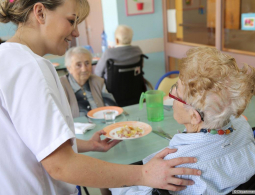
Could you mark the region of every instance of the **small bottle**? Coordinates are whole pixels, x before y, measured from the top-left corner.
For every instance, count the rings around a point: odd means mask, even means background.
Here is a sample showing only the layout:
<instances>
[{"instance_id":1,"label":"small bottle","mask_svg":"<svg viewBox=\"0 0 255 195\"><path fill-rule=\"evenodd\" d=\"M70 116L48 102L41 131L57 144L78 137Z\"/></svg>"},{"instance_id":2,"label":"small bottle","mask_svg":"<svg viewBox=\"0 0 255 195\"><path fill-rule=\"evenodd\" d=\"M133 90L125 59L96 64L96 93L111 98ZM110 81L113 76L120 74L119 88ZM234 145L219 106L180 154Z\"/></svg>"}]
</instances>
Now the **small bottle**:
<instances>
[{"instance_id":1,"label":"small bottle","mask_svg":"<svg viewBox=\"0 0 255 195\"><path fill-rule=\"evenodd\" d=\"M103 33L101 35L102 43L101 41L102 49L102 53L106 52L105 51L108 47L107 40L107 36L104 30L103 29Z\"/></svg>"}]
</instances>

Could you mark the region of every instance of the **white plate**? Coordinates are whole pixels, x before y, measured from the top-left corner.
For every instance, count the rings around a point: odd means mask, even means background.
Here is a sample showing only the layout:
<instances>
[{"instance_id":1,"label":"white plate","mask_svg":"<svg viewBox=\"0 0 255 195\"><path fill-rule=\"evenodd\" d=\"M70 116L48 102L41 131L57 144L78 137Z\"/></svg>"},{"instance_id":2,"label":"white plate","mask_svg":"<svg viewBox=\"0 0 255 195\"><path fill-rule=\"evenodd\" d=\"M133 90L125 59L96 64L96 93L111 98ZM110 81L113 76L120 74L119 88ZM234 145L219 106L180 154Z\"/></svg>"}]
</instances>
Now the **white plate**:
<instances>
[{"instance_id":1,"label":"white plate","mask_svg":"<svg viewBox=\"0 0 255 195\"><path fill-rule=\"evenodd\" d=\"M116 132L120 130L121 130L122 127L117 127L119 128L116 128L110 131L109 134L112 139L122 139L120 140L129 139L135 139L141 137L141 136L137 135L134 137L127 138L127 137L120 138L117 134ZM141 128L143 131L142 130L142 135L144 134L144 130Z\"/></svg>"},{"instance_id":2,"label":"white plate","mask_svg":"<svg viewBox=\"0 0 255 195\"><path fill-rule=\"evenodd\" d=\"M136 121L126 121L122 122L119 122L108 126L104 128L104 130L106 133L106 135L105 136L111 139L122 140L135 139L143 137L147 135L152 131L152 127L149 125L145 123ZM116 133L116 131L120 130L121 128L125 126L126 125L136 127L142 128L143 132L141 136L136 135L138 136L128 138L124 137L120 138Z\"/></svg>"},{"instance_id":3,"label":"white plate","mask_svg":"<svg viewBox=\"0 0 255 195\"><path fill-rule=\"evenodd\" d=\"M104 107L100 107L89 111L87 114L88 117L94 119L104 119L104 112L109 111L114 111L117 117L118 116L121 114L122 114L123 110L122 108L115 106L106 106Z\"/></svg>"},{"instance_id":4,"label":"white plate","mask_svg":"<svg viewBox=\"0 0 255 195\"><path fill-rule=\"evenodd\" d=\"M104 118L104 112L108 112L111 111L115 112L115 116L117 116L119 114L118 111L114 110L101 110L103 111L99 111L93 114L93 118L102 119Z\"/></svg>"}]
</instances>

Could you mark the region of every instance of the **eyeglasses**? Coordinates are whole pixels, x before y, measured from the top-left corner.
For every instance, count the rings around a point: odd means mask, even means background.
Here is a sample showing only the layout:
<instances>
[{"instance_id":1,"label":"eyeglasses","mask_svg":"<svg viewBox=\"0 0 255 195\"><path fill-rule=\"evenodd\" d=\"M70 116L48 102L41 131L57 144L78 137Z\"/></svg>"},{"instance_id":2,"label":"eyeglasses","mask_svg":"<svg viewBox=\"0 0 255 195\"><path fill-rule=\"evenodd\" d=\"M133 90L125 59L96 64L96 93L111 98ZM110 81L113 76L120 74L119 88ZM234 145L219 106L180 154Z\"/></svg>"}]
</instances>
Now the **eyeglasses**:
<instances>
[{"instance_id":1,"label":"eyeglasses","mask_svg":"<svg viewBox=\"0 0 255 195\"><path fill-rule=\"evenodd\" d=\"M188 104L183 100L173 95L172 94L172 90L175 88L177 91L177 83L175 83L171 88L169 93L169 97L170 97L186 105L192 106ZM197 109L195 109L198 113L200 116L202 121L204 121L204 113Z\"/></svg>"}]
</instances>

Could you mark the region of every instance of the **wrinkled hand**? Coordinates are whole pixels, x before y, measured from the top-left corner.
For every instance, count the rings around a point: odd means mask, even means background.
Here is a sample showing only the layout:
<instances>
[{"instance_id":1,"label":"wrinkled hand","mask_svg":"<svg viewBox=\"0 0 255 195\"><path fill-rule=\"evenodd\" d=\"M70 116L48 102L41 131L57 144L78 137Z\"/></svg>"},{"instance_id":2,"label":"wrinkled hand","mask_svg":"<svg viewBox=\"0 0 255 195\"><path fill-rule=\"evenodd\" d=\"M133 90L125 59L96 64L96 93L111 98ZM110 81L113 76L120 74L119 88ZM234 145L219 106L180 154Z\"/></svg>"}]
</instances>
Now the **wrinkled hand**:
<instances>
[{"instance_id":1,"label":"wrinkled hand","mask_svg":"<svg viewBox=\"0 0 255 195\"><path fill-rule=\"evenodd\" d=\"M176 178L175 175L200 175L201 171L195 169L185 168L176 168L174 167L181 164L190 163L194 163L196 162L196 158L190 157L183 157L167 160L163 160L164 157L169 154L177 151L176 149L172 149L166 148L159 153L145 165L143 165L142 171L143 173L144 183L148 186L155 188L164 189L174 191L179 191L185 189L187 185L193 185L194 183L193 181Z\"/></svg>"},{"instance_id":2,"label":"wrinkled hand","mask_svg":"<svg viewBox=\"0 0 255 195\"><path fill-rule=\"evenodd\" d=\"M101 140L100 136L106 134L104 130L100 130L95 133L94 134L90 140L89 140L93 146L93 151L106 152L121 141L122 140L112 140L108 138L106 138L102 140Z\"/></svg>"}]
</instances>

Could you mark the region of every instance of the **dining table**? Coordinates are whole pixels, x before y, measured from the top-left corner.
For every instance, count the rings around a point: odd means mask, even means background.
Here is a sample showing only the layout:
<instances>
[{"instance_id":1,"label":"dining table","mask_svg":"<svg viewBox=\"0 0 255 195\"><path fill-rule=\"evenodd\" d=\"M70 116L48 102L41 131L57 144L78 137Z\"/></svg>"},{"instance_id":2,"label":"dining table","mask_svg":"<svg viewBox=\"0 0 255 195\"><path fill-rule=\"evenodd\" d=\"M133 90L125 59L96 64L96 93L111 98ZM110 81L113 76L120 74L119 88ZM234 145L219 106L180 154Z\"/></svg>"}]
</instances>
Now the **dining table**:
<instances>
[{"instance_id":1,"label":"dining table","mask_svg":"<svg viewBox=\"0 0 255 195\"><path fill-rule=\"evenodd\" d=\"M149 124L152 128L152 132L145 136L136 139L124 140L106 152L87 152L83 154L112 163L125 164L129 164L140 161L146 157L151 154L159 151L163 149L169 145L170 139L155 133L162 130L167 133L173 136L175 134L184 130L184 125L181 125L176 122L173 117L173 109L164 109L164 120L158 122L154 122L148 121L147 116L146 107L145 102L142 109L140 109L138 104L129 106L123 107L123 110L129 115L126 115L123 113L116 117L115 122L132 121L138 121L143 122ZM86 123L91 122L96 124L95 128L86 132L83 134L77 134L76 138L85 140L89 140L95 132L103 129L107 126L102 119L93 119L91 120L85 117L79 117L74 119L74 122ZM255 127L255 97L253 97L250 103L242 115L246 116L251 127ZM102 139L106 138L102 134Z\"/></svg>"}]
</instances>

